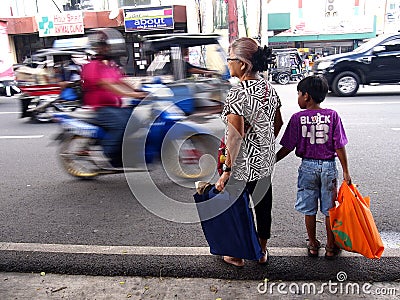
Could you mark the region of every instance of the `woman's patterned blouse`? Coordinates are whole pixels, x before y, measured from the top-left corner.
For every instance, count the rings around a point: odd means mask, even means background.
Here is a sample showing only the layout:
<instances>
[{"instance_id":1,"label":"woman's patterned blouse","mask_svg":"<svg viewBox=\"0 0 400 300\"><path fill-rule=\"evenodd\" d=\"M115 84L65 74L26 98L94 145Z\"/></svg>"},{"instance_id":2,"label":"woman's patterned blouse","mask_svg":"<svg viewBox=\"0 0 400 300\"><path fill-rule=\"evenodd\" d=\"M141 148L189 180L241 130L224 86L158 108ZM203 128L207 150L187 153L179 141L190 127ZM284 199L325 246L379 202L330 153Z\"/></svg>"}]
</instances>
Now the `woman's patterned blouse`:
<instances>
[{"instance_id":1,"label":"woman's patterned blouse","mask_svg":"<svg viewBox=\"0 0 400 300\"><path fill-rule=\"evenodd\" d=\"M227 114L235 114L244 117L245 127L245 136L240 146L240 150L232 168L232 174L236 180L253 181L268 176L272 173L275 161L275 150L274 121L276 110L282 105L279 97L275 90L267 80L261 78L259 79L249 80L243 81L239 84L232 87L228 93L221 117L225 124L227 124ZM225 134L225 142L229 134L227 125L226 127Z\"/></svg>"}]
</instances>

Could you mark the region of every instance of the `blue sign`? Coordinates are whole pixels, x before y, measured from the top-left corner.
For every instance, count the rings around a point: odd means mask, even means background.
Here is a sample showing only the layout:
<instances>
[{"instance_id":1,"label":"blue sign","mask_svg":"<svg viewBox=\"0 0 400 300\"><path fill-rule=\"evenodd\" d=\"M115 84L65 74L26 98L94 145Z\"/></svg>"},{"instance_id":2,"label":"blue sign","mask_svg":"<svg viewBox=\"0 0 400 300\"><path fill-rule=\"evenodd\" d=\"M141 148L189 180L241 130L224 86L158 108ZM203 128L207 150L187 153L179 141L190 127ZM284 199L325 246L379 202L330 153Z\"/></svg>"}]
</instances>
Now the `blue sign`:
<instances>
[{"instance_id":1,"label":"blue sign","mask_svg":"<svg viewBox=\"0 0 400 300\"><path fill-rule=\"evenodd\" d=\"M172 6L165 6L163 7L138 9L134 8L124 8L124 23L126 32L138 31L151 30L158 30L173 29L174 27L173 9Z\"/></svg>"}]
</instances>

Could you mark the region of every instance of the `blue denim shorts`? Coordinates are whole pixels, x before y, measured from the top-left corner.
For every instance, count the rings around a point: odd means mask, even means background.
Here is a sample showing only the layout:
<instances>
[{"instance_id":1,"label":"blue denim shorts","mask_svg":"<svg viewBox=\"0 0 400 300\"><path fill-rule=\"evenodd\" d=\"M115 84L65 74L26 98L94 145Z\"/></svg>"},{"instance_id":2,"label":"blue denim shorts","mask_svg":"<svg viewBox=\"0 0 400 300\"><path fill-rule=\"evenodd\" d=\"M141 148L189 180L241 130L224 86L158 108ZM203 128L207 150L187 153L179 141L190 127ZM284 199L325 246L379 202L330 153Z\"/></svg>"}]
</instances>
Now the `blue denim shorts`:
<instances>
[{"instance_id":1,"label":"blue denim shorts","mask_svg":"<svg viewBox=\"0 0 400 300\"><path fill-rule=\"evenodd\" d=\"M320 203L320 210L325 216L329 216L329 209L333 207L337 196L337 182L338 172L335 160L325 160L303 159L298 171L298 183L297 200L295 206L296 210L306 215L317 215L318 205Z\"/></svg>"}]
</instances>

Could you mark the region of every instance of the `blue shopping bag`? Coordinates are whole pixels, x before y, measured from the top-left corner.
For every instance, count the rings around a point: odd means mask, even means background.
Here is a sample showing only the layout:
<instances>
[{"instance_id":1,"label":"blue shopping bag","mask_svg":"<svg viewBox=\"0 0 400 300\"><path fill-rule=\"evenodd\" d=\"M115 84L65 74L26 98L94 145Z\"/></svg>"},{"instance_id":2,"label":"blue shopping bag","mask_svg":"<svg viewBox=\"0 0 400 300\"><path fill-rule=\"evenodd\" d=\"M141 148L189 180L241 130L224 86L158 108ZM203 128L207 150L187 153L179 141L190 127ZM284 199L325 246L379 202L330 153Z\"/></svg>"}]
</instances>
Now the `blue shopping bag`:
<instances>
[{"instance_id":1,"label":"blue shopping bag","mask_svg":"<svg viewBox=\"0 0 400 300\"><path fill-rule=\"evenodd\" d=\"M210 248L210 253L216 255L229 256L251 260L259 260L263 255L256 231L252 211L249 205L249 192L245 189L238 197L234 197L228 191L219 192L212 184L203 194L195 193L194 198L204 234Z\"/></svg>"}]
</instances>

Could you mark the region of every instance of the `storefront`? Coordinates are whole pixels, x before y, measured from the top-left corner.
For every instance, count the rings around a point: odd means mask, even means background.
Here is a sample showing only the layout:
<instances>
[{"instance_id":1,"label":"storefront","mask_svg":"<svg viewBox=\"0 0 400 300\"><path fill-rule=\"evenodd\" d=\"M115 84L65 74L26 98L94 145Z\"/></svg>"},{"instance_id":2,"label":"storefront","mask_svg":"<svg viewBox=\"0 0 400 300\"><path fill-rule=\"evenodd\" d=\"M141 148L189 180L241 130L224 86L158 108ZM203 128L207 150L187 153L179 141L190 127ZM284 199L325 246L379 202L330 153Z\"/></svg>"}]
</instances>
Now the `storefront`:
<instances>
[{"instance_id":1,"label":"storefront","mask_svg":"<svg viewBox=\"0 0 400 300\"><path fill-rule=\"evenodd\" d=\"M61 39L82 37L92 28L113 27L120 31L123 35L127 44L128 56L122 61L128 75L137 75L145 72L147 65L147 61L142 52L140 40L142 35L149 35L161 33L170 33L187 32L187 28L186 7L178 5L169 6L119 9L118 13L114 15L109 11L68 11L56 15L14 18L0 18L7 22L7 28L9 36L11 36L12 49L15 63L22 63L26 57L30 57L38 50L52 47L55 40Z\"/></svg>"},{"instance_id":2,"label":"storefront","mask_svg":"<svg viewBox=\"0 0 400 300\"><path fill-rule=\"evenodd\" d=\"M341 41L336 41L314 42L302 42L302 48L304 48L309 49L308 53L317 55L318 54L324 56L352 51L355 47L355 41L353 40L343 40Z\"/></svg>"},{"instance_id":3,"label":"storefront","mask_svg":"<svg viewBox=\"0 0 400 300\"><path fill-rule=\"evenodd\" d=\"M148 66L150 58L146 56L142 49L141 37L147 35L174 33L186 33L187 29L186 6L177 6L172 6L149 7L141 8L123 8L123 14L125 37L127 43L128 55L126 65L126 70L127 74L136 76L140 75L144 75Z\"/></svg>"},{"instance_id":4,"label":"storefront","mask_svg":"<svg viewBox=\"0 0 400 300\"><path fill-rule=\"evenodd\" d=\"M358 46L363 40L372 38L377 35L373 32L369 33L334 35L325 34L327 35L287 36L275 36L269 38L269 46L273 48L296 48L300 49L300 52L306 55L318 56L324 56L341 53L349 52L358 47Z\"/></svg>"},{"instance_id":5,"label":"storefront","mask_svg":"<svg viewBox=\"0 0 400 300\"><path fill-rule=\"evenodd\" d=\"M282 22L283 17L280 15L275 24L271 24L271 28L274 28L274 35L269 37L269 45L273 48L292 48L305 49L301 52L305 55L317 56L315 55L323 56L347 52L351 51L357 47L362 41L376 36L376 17L371 18L367 16L354 16L348 20L338 17L323 18L319 24L316 24L316 20L299 19L296 23L289 25L286 22L283 27L278 21ZM279 32L275 29L281 29Z\"/></svg>"}]
</instances>

